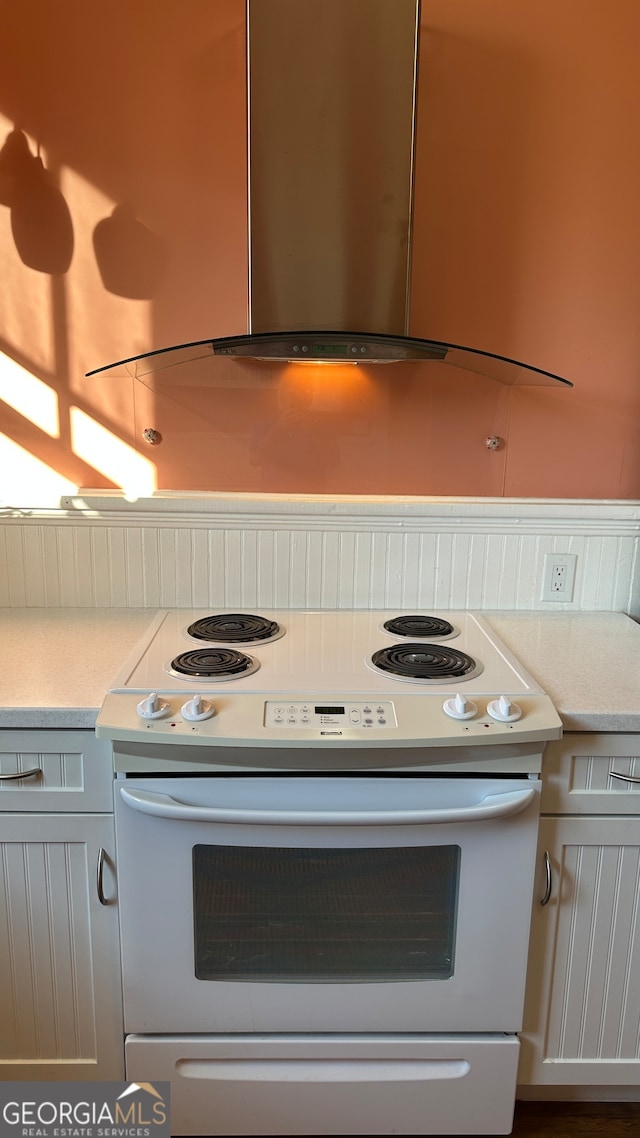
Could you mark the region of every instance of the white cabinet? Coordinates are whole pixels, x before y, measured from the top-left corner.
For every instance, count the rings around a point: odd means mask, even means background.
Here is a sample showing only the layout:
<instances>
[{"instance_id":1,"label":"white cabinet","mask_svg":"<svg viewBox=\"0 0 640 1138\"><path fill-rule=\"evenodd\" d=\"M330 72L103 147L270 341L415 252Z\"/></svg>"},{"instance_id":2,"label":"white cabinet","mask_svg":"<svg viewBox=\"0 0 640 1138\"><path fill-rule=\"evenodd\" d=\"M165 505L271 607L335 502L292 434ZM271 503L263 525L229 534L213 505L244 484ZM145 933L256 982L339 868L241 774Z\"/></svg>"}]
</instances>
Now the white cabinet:
<instances>
[{"instance_id":1,"label":"white cabinet","mask_svg":"<svg viewBox=\"0 0 640 1138\"><path fill-rule=\"evenodd\" d=\"M1 731L0 738L0 1058L3 1079L30 1080L118 1080L123 1078L123 1030L111 788L111 755L109 746L99 743L91 732ZM40 771L18 779L8 777L22 771Z\"/></svg>"},{"instance_id":2,"label":"white cabinet","mask_svg":"<svg viewBox=\"0 0 640 1138\"><path fill-rule=\"evenodd\" d=\"M640 775L640 737L569 735L546 749L539 848L540 871L534 905L519 1083L562 1086L621 1086L640 1083L640 815L639 783L611 777L612 772L632 780ZM545 859L548 859L551 886L548 903L541 906L547 884Z\"/></svg>"}]
</instances>

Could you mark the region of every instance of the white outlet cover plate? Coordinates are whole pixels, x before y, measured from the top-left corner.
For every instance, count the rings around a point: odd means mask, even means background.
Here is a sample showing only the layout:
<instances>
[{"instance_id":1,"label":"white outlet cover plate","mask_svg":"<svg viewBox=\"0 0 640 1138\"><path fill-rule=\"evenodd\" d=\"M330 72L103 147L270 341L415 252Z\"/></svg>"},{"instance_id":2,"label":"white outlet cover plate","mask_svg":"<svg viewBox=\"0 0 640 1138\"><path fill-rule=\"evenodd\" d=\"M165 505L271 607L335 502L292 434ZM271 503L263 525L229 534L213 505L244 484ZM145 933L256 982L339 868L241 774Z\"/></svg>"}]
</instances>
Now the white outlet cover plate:
<instances>
[{"instance_id":1,"label":"white outlet cover plate","mask_svg":"<svg viewBox=\"0 0 640 1138\"><path fill-rule=\"evenodd\" d=\"M542 583L541 600L554 603L570 603L573 598L577 558L577 554L546 553L544 557ZM564 566L566 571L564 589L560 591L552 589L553 571L555 566Z\"/></svg>"}]
</instances>

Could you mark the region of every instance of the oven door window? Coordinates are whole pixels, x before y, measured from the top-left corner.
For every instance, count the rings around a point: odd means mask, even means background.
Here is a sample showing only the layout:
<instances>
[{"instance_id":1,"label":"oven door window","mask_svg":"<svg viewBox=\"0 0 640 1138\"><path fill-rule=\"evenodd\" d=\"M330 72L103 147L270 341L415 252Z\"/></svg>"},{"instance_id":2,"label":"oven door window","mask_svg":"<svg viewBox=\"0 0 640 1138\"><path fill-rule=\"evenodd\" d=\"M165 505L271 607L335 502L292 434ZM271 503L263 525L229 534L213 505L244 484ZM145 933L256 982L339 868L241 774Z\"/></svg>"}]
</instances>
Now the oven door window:
<instances>
[{"instance_id":1,"label":"oven door window","mask_svg":"<svg viewBox=\"0 0 640 1138\"><path fill-rule=\"evenodd\" d=\"M401 980L445 980L453 976L456 917L461 854L459 845L355 849L245 847L201 844L193 847L195 977L209 981L366 982Z\"/></svg>"}]
</instances>

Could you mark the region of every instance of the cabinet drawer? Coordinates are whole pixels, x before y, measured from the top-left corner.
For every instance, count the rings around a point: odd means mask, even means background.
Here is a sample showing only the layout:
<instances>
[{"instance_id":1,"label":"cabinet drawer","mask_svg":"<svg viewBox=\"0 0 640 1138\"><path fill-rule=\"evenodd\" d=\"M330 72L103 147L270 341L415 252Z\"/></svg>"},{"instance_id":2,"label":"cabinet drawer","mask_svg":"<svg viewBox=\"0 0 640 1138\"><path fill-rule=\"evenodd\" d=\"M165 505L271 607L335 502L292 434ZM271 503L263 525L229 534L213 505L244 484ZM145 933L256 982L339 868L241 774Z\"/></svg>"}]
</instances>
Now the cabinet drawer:
<instances>
[{"instance_id":1,"label":"cabinet drawer","mask_svg":"<svg viewBox=\"0 0 640 1138\"><path fill-rule=\"evenodd\" d=\"M546 814L640 814L640 735L566 733L561 740L548 744L544 753L541 810Z\"/></svg>"},{"instance_id":2,"label":"cabinet drawer","mask_svg":"<svg viewBox=\"0 0 640 1138\"><path fill-rule=\"evenodd\" d=\"M112 812L112 756L109 741L98 740L91 731L7 731L0 731L0 811L22 811ZM10 777L24 772L24 777Z\"/></svg>"}]
</instances>

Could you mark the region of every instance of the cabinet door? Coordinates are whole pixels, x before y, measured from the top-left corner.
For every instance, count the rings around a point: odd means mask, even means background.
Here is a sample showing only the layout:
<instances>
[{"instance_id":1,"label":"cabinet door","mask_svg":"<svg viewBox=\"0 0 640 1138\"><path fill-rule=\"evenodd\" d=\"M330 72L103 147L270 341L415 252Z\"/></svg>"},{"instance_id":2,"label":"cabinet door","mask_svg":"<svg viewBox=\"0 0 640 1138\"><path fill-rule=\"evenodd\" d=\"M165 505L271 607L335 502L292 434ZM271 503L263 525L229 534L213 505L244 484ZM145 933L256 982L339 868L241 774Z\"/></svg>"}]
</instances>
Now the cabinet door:
<instances>
[{"instance_id":1,"label":"cabinet door","mask_svg":"<svg viewBox=\"0 0 640 1138\"><path fill-rule=\"evenodd\" d=\"M640 818L619 817L597 818L542 819L540 831L540 869L534 905L519 1083L523 1084L586 1085L619 1085L640 1083ZM539 905L544 889L544 850L549 852L553 887L548 905Z\"/></svg>"},{"instance_id":2,"label":"cabinet door","mask_svg":"<svg viewBox=\"0 0 640 1138\"><path fill-rule=\"evenodd\" d=\"M114 849L113 819L109 816L58 813L54 815L0 815L0 1061L3 1080L119 1080L123 1078L123 1033L118 926L112 854ZM104 905L99 899L97 871L100 851L105 850L102 881Z\"/></svg>"}]
</instances>

